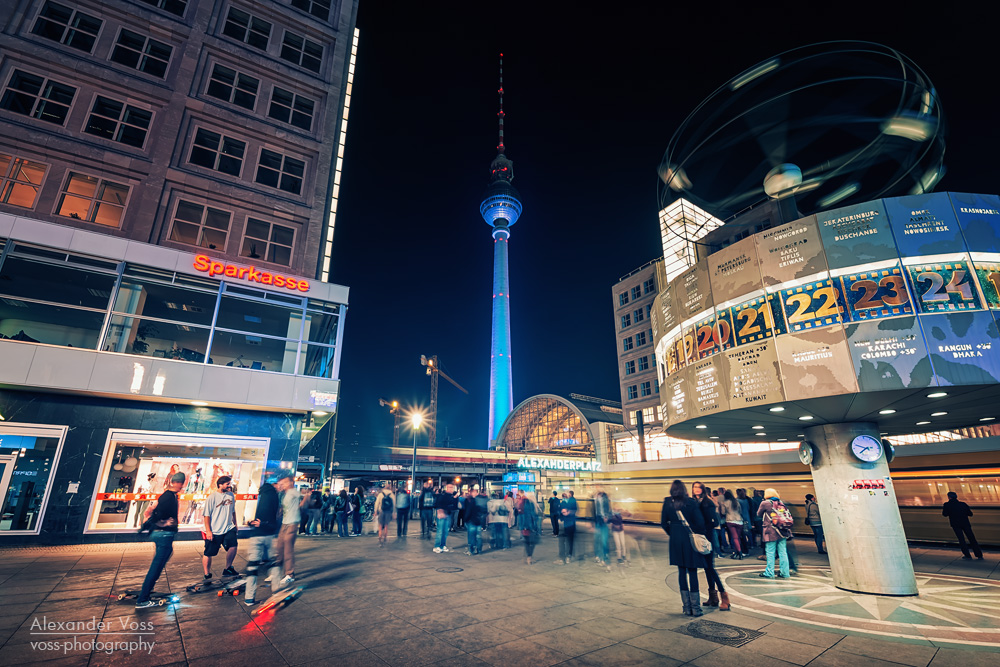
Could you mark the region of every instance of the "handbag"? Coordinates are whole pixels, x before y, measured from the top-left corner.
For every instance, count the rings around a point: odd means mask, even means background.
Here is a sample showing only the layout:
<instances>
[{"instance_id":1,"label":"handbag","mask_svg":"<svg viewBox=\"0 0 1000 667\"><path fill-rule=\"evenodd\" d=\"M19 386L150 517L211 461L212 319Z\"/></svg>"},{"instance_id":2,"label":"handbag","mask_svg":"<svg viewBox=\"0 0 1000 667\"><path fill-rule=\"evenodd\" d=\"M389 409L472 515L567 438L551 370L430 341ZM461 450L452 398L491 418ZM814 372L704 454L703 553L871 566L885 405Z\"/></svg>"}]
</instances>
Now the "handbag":
<instances>
[{"instance_id":1,"label":"handbag","mask_svg":"<svg viewBox=\"0 0 1000 667\"><path fill-rule=\"evenodd\" d=\"M683 525L688 529L692 547L698 554L707 555L712 552L712 546L710 541L703 535L694 533L680 510L676 510L677 515Z\"/></svg>"}]
</instances>

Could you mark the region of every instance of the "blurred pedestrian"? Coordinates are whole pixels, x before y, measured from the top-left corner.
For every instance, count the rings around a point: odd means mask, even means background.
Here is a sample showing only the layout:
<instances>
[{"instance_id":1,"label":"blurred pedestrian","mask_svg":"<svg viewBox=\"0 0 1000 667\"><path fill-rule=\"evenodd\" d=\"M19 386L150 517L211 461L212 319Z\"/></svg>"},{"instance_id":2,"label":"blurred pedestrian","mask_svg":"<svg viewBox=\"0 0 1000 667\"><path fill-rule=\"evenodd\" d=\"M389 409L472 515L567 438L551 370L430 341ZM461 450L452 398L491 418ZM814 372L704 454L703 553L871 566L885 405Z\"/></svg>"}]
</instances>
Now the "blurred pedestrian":
<instances>
[{"instance_id":1,"label":"blurred pedestrian","mask_svg":"<svg viewBox=\"0 0 1000 667\"><path fill-rule=\"evenodd\" d=\"M966 537L971 545L977 559L983 560L984 556L971 527L970 518L973 514L967 503L959 501L956 492L948 492L948 501L944 503L942 515L948 517L951 526L957 538L965 560L972 560L966 541Z\"/></svg>"},{"instance_id":2,"label":"blurred pedestrian","mask_svg":"<svg viewBox=\"0 0 1000 667\"><path fill-rule=\"evenodd\" d=\"M432 485L432 481L428 479L424 482L419 498L421 529L421 539L430 539L434 522L434 498L435 492Z\"/></svg>"},{"instance_id":3,"label":"blurred pedestrian","mask_svg":"<svg viewBox=\"0 0 1000 667\"><path fill-rule=\"evenodd\" d=\"M627 546L625 540L624 523L621 508L614 508L611 515L609 522L611 530L610 531L613 538L616 549L617 557L618 564L629 563Z\"/></svg>"},{"instance_id":4,"label":"blurred pedestrian","mask_svg":"<svg viewBox=\"0 0 1000 667\"><path fill-rule=\"evenodd\" d=\"M501 499L499 491L494 491L488 503L488 518L490 534L490 542L491 550L501 550L504 546L502 529L507 526L506 519L506 507ZM505 513L501 514L501 510Z\"/></svg>"},{"instance_id":5,"label":"blurred pedestrian","mask_svg":"<svg viewBox=\"0 0 1000 667\"><path fill-rule=\"evenodd\" d=\"M698 576L698 568L703 567L705 561L703 555L694 549L691 537L692 533L704 535L707 530L699 503L689 497L684 483L680 480L674 480L670 488L670 495L664 499L661 511L661 527L669 536L670 564L678 568L678 579L682 605L682 613L691 616L702 616Z\"/></svg>"},{"instance_id":6,"label":"blurred pedestrian","mask_svg":"<svg viewBox=\"0 0 1000 667\"><path fill-rule=\"evenodd\" d=\"M259 487L255 518L248 523L253 529L251 533L248 555L244 604L250 607L257 605L256 595L259 572L262 567L269 570L272 595L280 590L280 563L270 557L274 554L273 543L281 524L280 503L277 492L271 484L265 482Z\"/></svg>"},{"instance_id":7,"label":"blurred pedestrian","mask_svg":"<svg viewBox=\"0 0 1000 667\"><path fill-rule=\"evenodd\" d=\"M392 494L389 488L384 488L377 494L375 502L374 513L377 526L379 548L384 547L387 537L389 524L392 522L394 510Z\"/></svg>"},{"instance_id":8,"label":"blurred pedestrian","mask_svg":"<svg viewBox=\"0 0 1000 667\"><path fill-rule=\"evenodd\" d=\"M397 518L397 537L405 537L408 531L408 527L410 514L410 494L405 485L405 481L398 484L395 501L395 506Z\"/></svg>"},{"instance_id":9,"label":"blurred pedestrian","mask_svg":"<svg viewBox=\"0 0 1000 667\"><path fill-rule=\"evenodd\" d=\"M155 552L135 604L137 610L146 609L158 605L150 599L151 593L171 556L173 551L173 543L177 533L179 503L177 497L184 485L187 476L182 472L177 472L168 479L166 489L144 513L143 531L149 530L155 547Z\"/></svg>"},{"instance_id":10,"label":"blurred pedestrian","mask_svg":"<svg viewBox=\"0 0 1000 667\"><path fill-rule=\"evenodd\" d=\"M594 539L595 561L603 566L609 566L609 521L611 517L611 503L607 494L603 489L599 488L593 499L594 517Z\"/></svg>"},{"instance_id":11,"label":"blurred pedestrian","mask_svg":"<svg viewBox=\"0 0 1000 667\"><path fill-rule=\"evenodd\" d=\"M301 495L295 487L292 472L287 469L280 469L277 474L276 489L281 492L282 524L278 535L275 552L277 560L281 561L284 576L280 583L282 587L294 582L294 548L298 527L301 517Z\"/></svg>"},{"instance_id":12,"label":"blurred pedestrian","mask_svg":"<svg viewBox=\"0 0 1000 667\"><path fill-rule=\"evenodd\" d=\"M746 489L740 488L737 491L737 499L740 505L743 522L743 528L741 540L742 553L744 556L749 555L749 551L754 545L752 522L750 504Z\"/></svg>"},{"instance_id":13,"label":"blurred pedestrian","mask_svg":"<svg viewBox=\"0 0 1000 667\"><path fill-rule=\"evenodd\" d=\"M505 546L509 549L511 539L516 539L511 534L514 528L516 519L515 504L514 494L508 490L504 498L504 502L508 510L507 520L508 526L507 532L505 534L506 538Z\"/></svg>"},{"instance_id":14,"label":"blurred pedestrian","mask_svg":"<svg viewBox=\"0 0 1000 667\"><path fill-rule=\"evenodd\" d=\"M346 489L342 488L334 502L334 509L336 516L338 537L348 537L349 533L348 523L350 519L350 509L351 503Z\"/></svg>"},{"instance_id":15,"label":"blurred pedestrian","mask_svg":"<svg viewBox=\"0 0 1000 667\"><path fill-rule=\"evenodd\" d=\"M533 493L525 494L522 502L518 519L522 537L525 546L526 562L528 566L532 564L533 553L540 536L541 529L542 511L535 498Z\"/></svg>"},{"instance_id":16,"label":"blurred pedestrian","mask_svg":"<svg viewBox=\"0 0 1000 667\"><path fill-rule=\"evenodd\" d=\"M574 496L574 491L569 490L564 493L560 506L562 529L559 538L559 559L555 562L569 564L574 557L574 545L576 529L576 521L578 506Z\"/></svg>"},{"instance_id":17,"label":"blurred pedestrian","mask_svg":"<svg viewBox=\"0 0 1000 667\"><path fill-rule=\"evenodd\" d=\"M711 492L712 500L716 506L716 511L719 517L719 522L716 528L719 549L713 552L721 556L730 549L728 542L727 533L724 521L725 511L723 504L725 489L721 487Z\"/></svg>"},{"instance_id":18,"label":"blurred pedestrian","mask_svg":"<svg viewBox=\"0 0 1000 667\"><path fill-rule=\"evenodd\" d=\"M548 499L548 510L553 537L559 535L559 508L560 502L557 491L553 490L552 497Z\"/></svg>"},{"instance_id":19,"label":"blurred pedestrian","mask_svg":"<svg viewBox=\"0 0 1000 667\"><path fill-rule=\"evenodd\" d=\"M482 550L482 530L488 516L488 502L485 497L480 495L478 486L474 486L470 491L466 499L463 511L463 519L467 532L467 555L480 555Z\"/></svg>"},{"instance_id":20,"label":"blurred pedestrian","mask_svg":"<svg viewBox=\"0 0 1000 667\"><path fill-rule=\"evenodd\" d=\"M457 499L454 484L448 483L442 491L438 493L435 499L435 506L437 530L437 538L434 549L434 553L450 552L446 544L452 515L457 511Z\"/></svg>"},{"instance_id":21,"label":"blurred pedestrian","mask_svg":"<svg viewBox=\"0 0 1000 667\"><path fill-rule=\"evenodd\" d=\"M362 523L362 515L365 499L362 486L356 486L354 495L351 501L351 516L353 527L352 534L355 536L360 536L363 530Z\"/></svg>"},{"instance_id":22,"label":"blurred pedestrian","mask_svg":"<svg viewBox=\"0 0 1000 667\"><path fill-rule=\"evenodd\" d=\"M733 545L731 557L734 559L743 559L743 553L741 543L741 537L743 530L743 514L739 503L733 495L731 491L726 490L723 495L723 501L722 505L725 513L724 517L725 527L728 532L730 544Z\"/></svg>"},{"instance_id":23,"label":"blurred pedestrian","mask_svg":"<svg viewBox=\"0 0 1000 667\"><path fill-rule=\"evenodd\" d=\"M703 556L705 572L708 585L708 600L703 604L707 607L717 607L721 610L728 610L730 606L728 595L715 568L715 555L719 546L717 542L713 541L713 550L708 554ZM692 485L692 497L698 504L702 514L706 532L705 536L710 540L719 534L718 528L721 523L718 513L716 504L709 495L709 490L700 482L695 481Z\"/></svg>"},{"instance_id":24,"label":"blurred pedestrian","mask_svg":"<svg viewBox=\"0 0 1000 667\"><path fill-rule=\"evenodd\" d=\"M758 513L762 520L763 530L763 538L766 556L766 566L764 572L760 573L761 578L775 578L775 558L779 560L779 572L777 576L787 579L790 575L789 559L787 553L787 541L791 533L791 515L781 501L776 490L771 487L763 491L765 498L759 506Z\"/></svg>"},{"instance_id":25,"label":"blurred pedestrian","mask_svg":"<svg viewBox=\"0 0 1000 667\"><path fill-rule=\"evenodd\" d=\"M813 494L808 494L805 496L806 504L806 512L807 514L805 522L812 529L816 546L819 554L824 554L828 553L824 549L824 533L822 525L822 521L818 504Z\"/></svg>"},{"instance_id":26,"label":"blurred pedestrian","mask_svg":"<svg viewBox=\"0 0 1000 667\"><path fill-rule=\"evenodd\" d=\"M751 516L753 524L754 541L758 544L763 545L762 533L763 527L762 519L759 513L759 506L764 499L762 490L755 489L751 486L750 491L750 504Z\"/></svg>"}]
</instances>

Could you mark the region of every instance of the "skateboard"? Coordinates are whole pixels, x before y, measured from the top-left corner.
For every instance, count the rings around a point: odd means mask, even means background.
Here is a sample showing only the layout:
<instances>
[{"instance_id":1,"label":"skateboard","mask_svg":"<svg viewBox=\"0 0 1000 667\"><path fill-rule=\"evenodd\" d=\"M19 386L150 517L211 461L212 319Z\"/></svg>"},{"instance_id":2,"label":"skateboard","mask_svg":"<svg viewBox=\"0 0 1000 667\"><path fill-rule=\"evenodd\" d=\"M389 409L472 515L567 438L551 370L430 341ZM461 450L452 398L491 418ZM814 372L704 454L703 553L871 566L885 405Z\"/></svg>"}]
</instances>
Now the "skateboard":
<instances>
[{"instance_id":1,"label":"skateboard","mask_svg":"<svg viewBox=\"0 0 1000 667\"><path fill-rule=\"evenodd\" d=\"M280 591L261 604L257 609L253 610L252 615L257 616L268 611L275 612L291 604L304 590L304 586L297 586Z\"/></svg>"},{"instance_id":2,"label":"skateboard","mask_svg":"<svg viewBox=\"0 0 1000 667\"><path fill-rule=\"evenodd\" d=\"M244 591L247 583L247 577L239 577L224 583L223 583L217 593L217 597L222 597L227 594L238 596Z\"/></svg>"},{"instance_id":3,"label":"skateboard","mask_svg":"<svg viewBox=\"0 0 1000 667\"><path fill-rule=\"evenodd\" d=\"M235 580L242 578L240 577L222 577L220 578L200 581L186 587L187 592L194 594L215 589L221 588Z\"/></svg>"},{"instance_id":4,"label":"skateboard","mask_svg":"<svg viewBox=\"0 0 1000 667\"><path fill-rule=\"evenodd\" d=\"M180 599L176 594L170 593L166 593L150 592L150 600L155 602L159 606L163 606L176 603ZM118 594L117 598L120 602L126 599L137 599L141 591L138 589L128 589Z\"/></svg>"}]
</instances>

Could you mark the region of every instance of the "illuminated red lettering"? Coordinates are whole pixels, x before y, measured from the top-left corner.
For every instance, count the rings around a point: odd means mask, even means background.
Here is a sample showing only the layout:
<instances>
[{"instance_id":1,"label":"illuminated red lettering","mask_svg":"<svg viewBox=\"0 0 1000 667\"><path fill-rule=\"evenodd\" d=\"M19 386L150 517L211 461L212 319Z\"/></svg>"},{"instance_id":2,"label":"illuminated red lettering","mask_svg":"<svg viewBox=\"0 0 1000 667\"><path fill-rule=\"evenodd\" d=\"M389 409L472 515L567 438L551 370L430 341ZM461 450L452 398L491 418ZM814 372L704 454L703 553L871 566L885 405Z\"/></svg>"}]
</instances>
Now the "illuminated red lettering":
<instances>
[{"instance_id":1,"label":"illuminated red lettering","mask_svg":"<svg viewBox=\"0 0 1000 667\"><path fill-rule=\"evenodd\" d=\"M209 269L209 276L211 277L216 275L220 275L224 273L225 265L221 263L217 262L212 262Z\"/></svg>"},{"instance_id":2,"label":"illuminated red lettering","mask_svg":"<svg viewBox=\"0 0 1000 667\"><path fill-rule=\"evenodd\" d=\"M261 279L262 284L273 285L273 276L267 272L263 272Z\"/></svg>"},{"instance_id":3,"label":"illuminated red lettering","mask_svg":"<svg viewBox=\"0 0 1000 667\"><path fill-rule=\"evenodd\" d=\"M307 292L310 288L310 282L259 270L255 267L241 267L216 261L205 255L196 255L192 266L195 270L208 273L209 277L222 276L241 279L277 287L283 287L294 291Z\"/></svg>"},{"instance_id":4,"label":"illuminated red lettering","mask_svg":"<svg viewBox=\"0 0 1000 667\"><path fill-rule=\"evenodd\" d=\"M249 269L244 267L239 269L238 278L243 279L244 279Z\"/></svg>"},{"instance_id":5,"label":"illuminated red lettering","mask_svg":"<svg viewBox=\"0 0 1000 667\"><path fill-rule=\"evenodd\" d=\"M251 281L261 282L261 273L251 266L248 275L247 279Z\"/></svg>"},{"instance_id":6,"label":"illuminated red lettering","mask_svg":"<svg viewBox=\"0 0 1000 667\"><path fill-rule=\"evenodd\" d=\"M194 266L195 270L204 272L209 269L210 261L209 257L204 255L199 255L195 257Z\"/></svg>"},{"instance_id":7,"label":"illuminated red lettering","mask_svg":"<svg viewBox=\"0 0 1000 667\"><path fill-rule=\"evenodd\" d=\"M302 280L303 281L299 281L298 290L302 292L307 292L310 288L308 281Z\"/></svg>"},{"instance_id":8,"label":"illuminated red lettering","mask_svg":"<svg viewBox=\"0 0 1000 667\"><path fill-rule=\"evenodd\" d=\"M237 277L238 273L237 267L230 265L225 265L224 275L228 277Z\"/></svg>"},{"instance_id":9,"label":"illuminated red lettering","mask_svg":"<svg viewBox=\"0 0 1000 667\"><path fill-rule=\"evenodd\" d=\"M283 287L285 284L285 279L284 277L279 275L274 277L274 286L279 287Z\"/></svg>"}]
</instances>

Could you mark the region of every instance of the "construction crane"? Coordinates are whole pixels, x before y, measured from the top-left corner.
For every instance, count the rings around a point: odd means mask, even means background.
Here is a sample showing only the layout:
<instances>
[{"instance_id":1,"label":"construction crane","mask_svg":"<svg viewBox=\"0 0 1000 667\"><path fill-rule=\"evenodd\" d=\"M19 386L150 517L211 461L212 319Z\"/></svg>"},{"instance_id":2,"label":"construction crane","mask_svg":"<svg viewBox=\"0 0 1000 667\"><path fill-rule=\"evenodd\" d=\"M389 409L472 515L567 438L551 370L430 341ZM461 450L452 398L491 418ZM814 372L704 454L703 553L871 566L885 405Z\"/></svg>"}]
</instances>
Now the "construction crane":
<instances>
[{"instance_id":1,"label":"construction crane","mask_svg":"<svg viewBox=\"0 0 1000 667\"><path fill-rule=\"evenodd\" d=\"M398 401L390 401L384 398L379 398L379 406L390 408L390 414L394 415L394 426L392 447L398 447L400 424L402 413Z\"/></svg>"},{"instance_id":2,"label":"construction crane","mask_svg":"<svg viewBox=\"0 0 1000 667\"><path fill-rule=\"evenodd\" d=\"M431 377L431 383L430 406L428 416L428 447L436 447L436 433L439 375L445 379L458 389L467 395L470 393L440 369L437 356L434 355L429 358L425 355L421 355L420 360L421 365L426 367L426 374Z\"/></svg>"}]
</instances>

